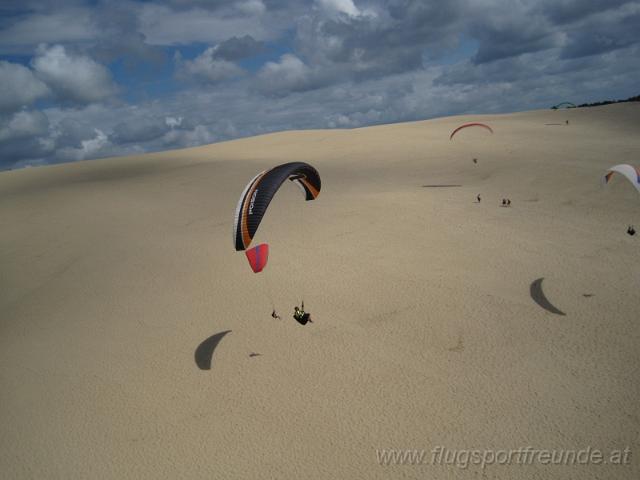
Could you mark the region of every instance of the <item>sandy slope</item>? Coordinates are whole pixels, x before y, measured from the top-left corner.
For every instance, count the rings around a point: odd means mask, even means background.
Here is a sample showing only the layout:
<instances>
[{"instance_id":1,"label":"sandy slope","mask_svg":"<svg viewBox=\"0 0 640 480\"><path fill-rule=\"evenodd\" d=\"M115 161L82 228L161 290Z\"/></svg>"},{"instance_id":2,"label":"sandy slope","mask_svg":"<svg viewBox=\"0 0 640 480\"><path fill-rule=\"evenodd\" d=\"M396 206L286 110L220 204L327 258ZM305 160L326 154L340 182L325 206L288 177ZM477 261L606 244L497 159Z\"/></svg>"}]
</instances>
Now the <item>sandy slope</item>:
<instances>
[{"instance_id":1,"label":"sandy slope","mask_svg":"<svg viewBox=\"0 0 640 480\"><path fill-rule=\"evenodd\" d=\"M602 191L598 182L604 168L615 163L640 163L640 105L626 104L599 108L451 118L350 130L286 132L179 151L0 173L0 467L4 478L350 478L640 478L640 348L640 238L624 234L628 222L640 227L640 197L623 180ZM252 275L243 254L234 252L231 233L234 205L246 182L262 168L294 159L308 161L319 169L324 184L318 201L303 203L295 186L282 188L255 240L271 243L270 264L262 275ZM632 449L631 464L590 466L519 465L458 468L444 465L379 466L375 449L434 449L437 445L450 449L586 449ZM229 329L215 350L211 370L199 370L193 355L202 340ZM536 304L529 295L530 284L541 276L547 298L567 315L552 315ZM290 311L302 294L317 323L302 328L291 319ZM450 142L447 134L468 119L490 122L496 133L467 130ZM271 297L285 320L271 320ZM502 197L512 198L511 209L498 207ZM442 183L460 187L423 188ZM571 125L546 126L567 119Z\"/></svg>"}]
</instances>

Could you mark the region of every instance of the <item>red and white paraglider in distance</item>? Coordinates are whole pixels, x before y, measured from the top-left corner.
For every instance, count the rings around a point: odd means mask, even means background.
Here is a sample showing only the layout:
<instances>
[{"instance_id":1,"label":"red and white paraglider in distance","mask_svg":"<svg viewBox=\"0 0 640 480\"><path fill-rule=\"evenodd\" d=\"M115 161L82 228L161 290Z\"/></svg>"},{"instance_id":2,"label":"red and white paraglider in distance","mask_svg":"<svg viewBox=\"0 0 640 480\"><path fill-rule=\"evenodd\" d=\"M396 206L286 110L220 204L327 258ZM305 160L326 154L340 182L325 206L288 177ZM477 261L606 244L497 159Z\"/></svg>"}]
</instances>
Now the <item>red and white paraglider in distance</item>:
<instances>
[{"instance_id":1,"label":"red and white paraglider in distance","mask_svg":"<svg viewBox=\"0 0 640 480\"><path fill-rule=\"evenodd\" d=\"M450 140L454 139L453 138L459 131L469 127L479 127L483 128L487 130L493 134L493 131L491 127L483 123L473 122L469 123L468 123L461 125L454 129L450 135Z\"/></svg>"}]
</instances>

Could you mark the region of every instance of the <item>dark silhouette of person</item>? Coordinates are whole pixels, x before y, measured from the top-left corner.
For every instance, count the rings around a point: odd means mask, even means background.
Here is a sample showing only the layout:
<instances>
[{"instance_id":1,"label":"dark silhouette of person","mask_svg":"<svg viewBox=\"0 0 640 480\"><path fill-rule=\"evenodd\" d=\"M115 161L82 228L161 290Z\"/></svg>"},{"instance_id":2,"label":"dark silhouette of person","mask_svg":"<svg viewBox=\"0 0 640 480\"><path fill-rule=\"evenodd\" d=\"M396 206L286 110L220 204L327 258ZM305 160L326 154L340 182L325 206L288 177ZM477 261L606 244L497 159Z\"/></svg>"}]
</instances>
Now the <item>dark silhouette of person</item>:
<instances>
[{"instance_id":1,"label":"dark silhouette of person","mask_svg":"<svg viewBox=\"0 0 640 480\"><path fill-rule=\"evenodd\" d=\"M507 206L510 206L511 204L511 200L509 199L507 199Z\"/></svg>"},{"instance_id":2,"label":"dark silhouette of person","mask_svg":"<svg viewBox=\"0 0 640 480\"><path fill-rule=\"evenodd\" d=\"M314 323L312 322L310 314L304 311L304 302L302 302L301 307L295 306L294 308L294 312L293 316L295 320L299 323L303 325L305 325L309 322Z\"/></svg>"},{"instance_id":3,"label":"dark silhouette of person","mask_svg":"<svg viewBox=\"0 0 640 480\"><path fill-rule=\"evenodd\" d=\"M631 225L630 224L627 230L627 233L631 236L635 235L636 231L634 227Z\"/></svg>"},{"instance_id":4,"label":"dark silhouette of person","mask_svg":"<svg viewBox=\"0 0 640 480\"><path fill-rule=\"evenodd\" d=\"M477 196L477 203L480 203L481 201L481 197L479 193Z\"/></svg>"},{"instance_id":5,"label":"dark silhouette of person","mask_svg":"<svg viewBox=\"0 0 640 480\"><path fill-rule=\"evenodd\" d=\"M281 317L282 316L279 316L275 310L276 309L274 309L271 315L273 319L279 319L280 321Z\"/></svg>"},{"instance_id":6,"label":"dark silhouette of person","mask_svg":"<svg viewBox=\"0 0 640 480\"><path fill-rule=\"evenodd\" d=\"M473 158L473 163L476 164L477 164L477 158Z\"/></svg>"},{"instance_id":7,"label":"dark silhouette of person","mask_svg":"<svg viewBox=\"0 0 640 480\"><path fill-rule=\"evenodd\" d=\"M506 206L507 205L506 201L507 200L503 198L502 201L502 206Z\"/></svg>"}]
</instances>

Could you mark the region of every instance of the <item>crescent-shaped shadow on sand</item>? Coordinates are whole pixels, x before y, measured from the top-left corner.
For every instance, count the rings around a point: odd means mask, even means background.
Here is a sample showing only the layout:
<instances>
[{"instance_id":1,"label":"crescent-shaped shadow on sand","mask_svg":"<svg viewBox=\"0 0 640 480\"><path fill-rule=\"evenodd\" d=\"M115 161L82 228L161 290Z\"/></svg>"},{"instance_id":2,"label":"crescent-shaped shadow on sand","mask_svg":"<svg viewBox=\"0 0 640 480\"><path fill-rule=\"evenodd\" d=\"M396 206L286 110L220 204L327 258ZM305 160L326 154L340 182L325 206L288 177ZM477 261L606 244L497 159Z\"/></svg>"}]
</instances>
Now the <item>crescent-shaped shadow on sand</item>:
<instances>
[{"instance_id":1,"label":"crescent-shaped shadow on sand","mask_svg":"<svg viewBox=\"0 0 640 480\"><path fill-rule=\"evenodd\" d=\"M542 283L545 277L542 277L532 282L530 286L530 295L533 300L540 306L546 310L550 312L555 314L564 316L566 314L554 306L546 297L542 289Z\"/></svg>"},{"instance_id":2,"label":"crescent-shaped shadow on sand","mask_svg":"<svg viewBox=\"0 0 640 480\"><path fill-rule=\"evenodd\" d=\"M204 370L210 370L211 368L212 356L218 344L227 333L231 332L231 329L214 334L199 344L195 351L195 361L199 369Z\"/></svg>"}]
</instances>

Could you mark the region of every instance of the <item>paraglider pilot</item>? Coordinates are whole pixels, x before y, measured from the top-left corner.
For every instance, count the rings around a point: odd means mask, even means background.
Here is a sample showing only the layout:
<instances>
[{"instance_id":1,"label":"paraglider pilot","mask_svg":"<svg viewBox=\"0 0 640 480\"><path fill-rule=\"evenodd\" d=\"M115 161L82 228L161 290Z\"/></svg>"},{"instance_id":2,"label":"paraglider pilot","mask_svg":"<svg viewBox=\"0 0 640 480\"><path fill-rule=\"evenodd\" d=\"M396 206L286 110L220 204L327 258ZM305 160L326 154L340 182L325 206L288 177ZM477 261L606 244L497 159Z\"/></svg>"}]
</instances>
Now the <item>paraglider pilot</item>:
<instances>
[{"instance_id":1,"label":"paraglider pilot","mask_svg":"<svg viewBox=\"0 0 640 480\"><path fill-rule=\"evenodd\" d=\"M297 305L294 308L294 312L293 316L295 320L299 323L303 325L305 325L309 322L313 323L313 322L310 317L310 314L305 312L304 309L304 302L302 301L300 309Z\"/></svg>"}]
</instances>

